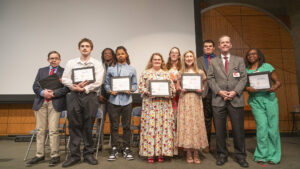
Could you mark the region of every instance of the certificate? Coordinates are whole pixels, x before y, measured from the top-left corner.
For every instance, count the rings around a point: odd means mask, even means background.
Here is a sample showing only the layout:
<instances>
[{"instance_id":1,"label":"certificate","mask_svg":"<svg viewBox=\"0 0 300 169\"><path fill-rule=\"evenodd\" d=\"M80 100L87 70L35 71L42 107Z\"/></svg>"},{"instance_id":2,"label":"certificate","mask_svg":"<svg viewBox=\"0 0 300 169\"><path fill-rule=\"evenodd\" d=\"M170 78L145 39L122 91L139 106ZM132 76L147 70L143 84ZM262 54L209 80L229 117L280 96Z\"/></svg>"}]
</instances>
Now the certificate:
<instances>
[{"instance_id":1,"label":"certificate","mask_svg":"<svg viewBox=\"0 0 300 169\"><path fill-rule=\"evenodd\" d=\"M186 90L189 91L195 91L201 89L202 85L201 86L202 82L202 78L201 75L197 74L185 73L186 74L182 74L181 79L181 88Z\"/></svg>"},{"instance_id":2,"label":"certificate","mask_svg":"<svg viewBox=\"0 0 300 169\"><path fill-rule=\"evenodd\" d=\"M95 82L95 71L94 67L84 67L82 68L78 68L72 69L72 78L73 84L76 84L86 80L90 82L88 83L92 83Z\"/></svg>"},{"instance_id":3,"label":"certificate","mask_svg":"<svg viewBox=\"0 0 300 169\"><path fill-rule=\"evenodd\" d=\"M267 90L271 88L271 77L270 79L271 73L269 72L257 72L259 73L254 73L248 74L248 80L251 88L252 86L254 89L263 91Z\"/></svg>"},{"instance_id":4,"label":"certificate","mask_svg":"<svg viewBox=\"0 0 300 169\"><path fill-rule=\"evenodd\" d=\"M123 77L119 76L117 77L112 77L111 80L111 90L116 92L120 92L129 91L131 90L131 83L130 78L129 76L125 76Z\"/></svg>"},{"instance_id":5,"label":"certificate","mask_svg":"<svg viewBox=\"0 0 300 169\"><path fill-rule=\"evenodd\" d=\"M149 81L150 83L150 96L157 97L162 97L171 96L170 91L170 81L168 80L151 80Z\"/></svg>"}]
</instances>

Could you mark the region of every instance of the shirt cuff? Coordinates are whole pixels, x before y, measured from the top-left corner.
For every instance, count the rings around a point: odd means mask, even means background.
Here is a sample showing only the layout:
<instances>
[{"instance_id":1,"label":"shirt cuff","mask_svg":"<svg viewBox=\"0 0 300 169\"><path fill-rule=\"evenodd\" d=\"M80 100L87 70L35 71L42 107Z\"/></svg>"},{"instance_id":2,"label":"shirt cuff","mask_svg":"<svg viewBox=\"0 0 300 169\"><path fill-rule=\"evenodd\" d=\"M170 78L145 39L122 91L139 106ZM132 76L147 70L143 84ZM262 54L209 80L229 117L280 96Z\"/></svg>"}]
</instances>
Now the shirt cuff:
<instances>
[{"instance_id":1,"label":"shirt cuff","mask_svg":"<svg viewBox=\"0 0 300 169\"><path fill-rule=\"evenodd\" d=\"M44 91L43 89L40 93L40 96L43 97L44 97Z\"/></svg>"},{"instance_id":2,"label":"shirt cuff","mask_svg":"<svg viewBox=\"0 0 300 169\"><path fill-rule=\"evenodd\" d=\"M88 88L87 87L86 85L84 88L85 89L85 93L88 94L89 92Z\"/></svg>"}]
</instances>

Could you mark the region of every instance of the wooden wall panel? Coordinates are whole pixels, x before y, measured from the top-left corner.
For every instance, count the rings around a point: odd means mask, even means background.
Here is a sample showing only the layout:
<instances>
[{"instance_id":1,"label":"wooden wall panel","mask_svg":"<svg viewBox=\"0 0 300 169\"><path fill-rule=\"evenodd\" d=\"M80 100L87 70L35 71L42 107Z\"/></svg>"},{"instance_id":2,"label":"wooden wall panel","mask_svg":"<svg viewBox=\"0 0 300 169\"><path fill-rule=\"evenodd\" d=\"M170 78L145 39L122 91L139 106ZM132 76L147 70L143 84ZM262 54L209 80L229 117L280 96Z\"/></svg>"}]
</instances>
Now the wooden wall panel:
<instances>
[{"instance_id":1,"label":"wooden wall panel","mask_svg":"<svg viewBox=\"0 0 300 169\"><path fill-rule=\"evenodd\" d=\"M294 110L295 105L299 104L296 74L295 59L293 53L293 49L292 38L287 30L275 20L275 19L256 9L237 5L233 6L228 6L218 7L207 11L202 14L203 39L213 39L216 43L220 36L226 34L232 37L231 39L233 46L231 53L237 55L244 57L246 52L249 48L260 48L266 57L266 62L270 63L274 67L279 78L282 84L281 88L276 93L279 101L280 131L289 131L291 128L291 117L290 112ZM245 115L245 129L255 129L255 122L252 113L247 112ZM216 51L217 56L220 52Z\"/></svg>"}]
</instances>

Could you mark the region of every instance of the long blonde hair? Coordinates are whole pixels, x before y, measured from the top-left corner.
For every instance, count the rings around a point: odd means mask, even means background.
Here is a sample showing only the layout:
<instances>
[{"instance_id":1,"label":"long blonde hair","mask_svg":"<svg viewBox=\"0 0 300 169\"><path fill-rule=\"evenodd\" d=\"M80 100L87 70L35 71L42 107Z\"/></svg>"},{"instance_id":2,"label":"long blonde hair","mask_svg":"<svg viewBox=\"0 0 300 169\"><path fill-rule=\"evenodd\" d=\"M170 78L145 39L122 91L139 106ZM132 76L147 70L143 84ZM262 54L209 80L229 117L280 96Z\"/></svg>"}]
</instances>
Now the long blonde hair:
<instances>
[{"instance_id":1,"label":"long blonde hair","mask_svg":"<svg viewBox=\"0 0 300 169\"><path fill-rule=\"evenodd\" d=\"M156 55L160 57L162 61L161 65L161 69L165 71L167 70L166 67L166 65L162 56L160 53L153 53L151 56L149 61L148 62L147 67L146 65L146 70L149 69L151 69L153 67L152 62L154 56Z\"/></svg>"},{"instance_id":2,"label":"long blonde hair","mask_svg":"<svg viewBox=\"0 0 300 169\"><path fill-rule=\"evenodd\" d=\"M189 51L186 51L183 55L181 63L182 66L180 72L182 73L180 74L187 72L188 70L187 65L185 63L185 58L188 53L191 53L193 56L194 62L192 66L193 71L198 74L200 73L199 68L198 70L197 60L195 55L193 51L191 50L187 50Z\"/></svg>"}]
</instances>

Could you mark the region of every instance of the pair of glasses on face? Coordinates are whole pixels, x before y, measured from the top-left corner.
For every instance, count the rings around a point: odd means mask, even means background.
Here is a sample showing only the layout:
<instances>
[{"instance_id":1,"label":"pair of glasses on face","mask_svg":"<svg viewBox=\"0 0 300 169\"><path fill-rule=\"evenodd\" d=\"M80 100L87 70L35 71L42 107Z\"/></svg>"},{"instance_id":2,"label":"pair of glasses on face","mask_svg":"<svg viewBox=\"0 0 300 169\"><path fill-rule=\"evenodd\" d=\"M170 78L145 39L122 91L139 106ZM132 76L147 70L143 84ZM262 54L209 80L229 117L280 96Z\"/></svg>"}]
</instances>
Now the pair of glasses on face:
<instances>
[{"instance_id":1,"label":"pair of glasses on face","mask_svg":"<svg viewBox=\"0 0 300 169\"><path fill-rule=\"evenodd\" d=\"M48 59L53 61L54 60L60 60L60 58L50 58Z\"/></svg>"}]
</instances>

